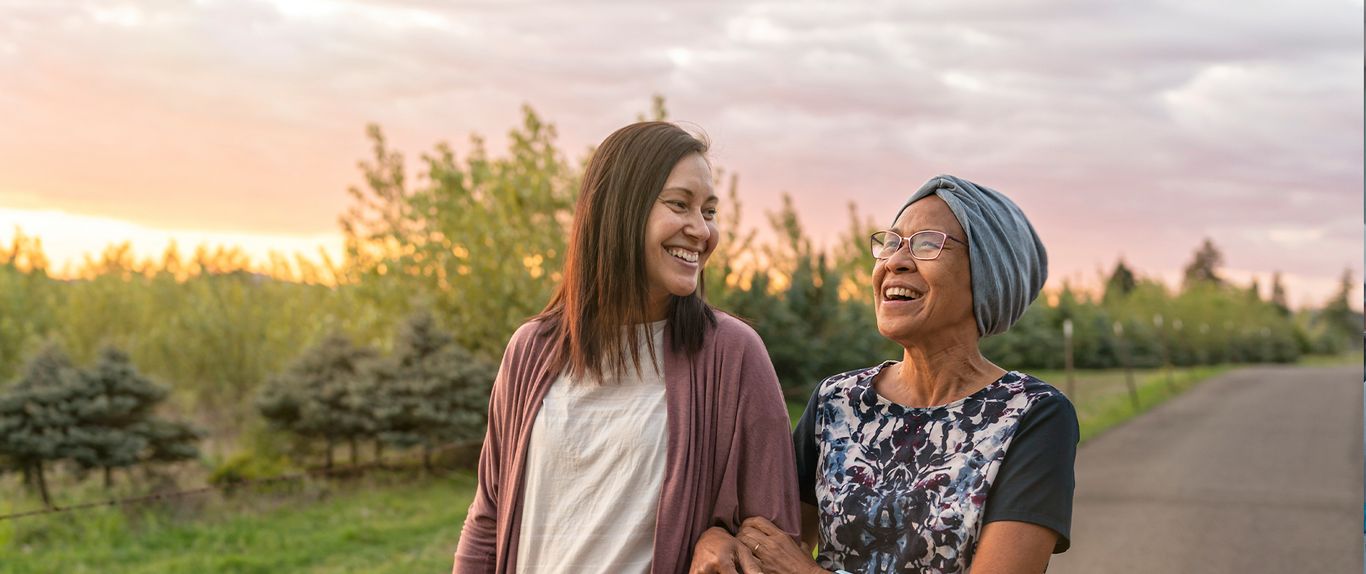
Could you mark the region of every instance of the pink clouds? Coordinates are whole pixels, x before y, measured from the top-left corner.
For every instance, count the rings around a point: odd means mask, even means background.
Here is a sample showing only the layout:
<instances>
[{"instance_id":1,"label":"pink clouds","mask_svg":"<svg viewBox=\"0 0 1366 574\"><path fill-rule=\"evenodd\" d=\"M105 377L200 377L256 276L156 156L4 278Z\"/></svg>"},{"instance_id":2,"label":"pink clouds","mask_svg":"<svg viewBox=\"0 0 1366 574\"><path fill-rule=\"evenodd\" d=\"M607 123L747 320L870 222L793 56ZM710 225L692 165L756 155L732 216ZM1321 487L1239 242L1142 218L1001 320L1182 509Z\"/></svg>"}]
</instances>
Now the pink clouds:
<instances>
[{"instance_id":1,"label":"pink clouds","mask_svg":"<svg viewBox=\"0 0 1366 574\"><path fill-rule=\"evenodd\" d=\"M0 193L36 193L50 207L164 227L307 235L331 232L366 150L364 123L378 121L410 158L442 139L462 144L470 132L485 134L496 149L525 101L559 126L563 145L573 156L646 108L650 93L665 94L674 118L698 123L714 138L718 162L739 175L750 223L790 191L813 233L828 240L844 229L847 202L874 216L893 208L924 179L944 171L976 179L1016 197L1036 221L1054 254L1057 278L1110 266L1122 252L1141 272L1163 273L1178 269L1205 235L1224 248L1230 266L1266 276L1278 269L1304 277L1306 286L1332 282L1347 265L1361 273L1362 153L1362 11L1359 1L1265 2L1238 8L1171 2L828 3L448 3L302 0L285 2L147 2L99 5L34 2L0 9Z\"/></svg>"}]
</instances>

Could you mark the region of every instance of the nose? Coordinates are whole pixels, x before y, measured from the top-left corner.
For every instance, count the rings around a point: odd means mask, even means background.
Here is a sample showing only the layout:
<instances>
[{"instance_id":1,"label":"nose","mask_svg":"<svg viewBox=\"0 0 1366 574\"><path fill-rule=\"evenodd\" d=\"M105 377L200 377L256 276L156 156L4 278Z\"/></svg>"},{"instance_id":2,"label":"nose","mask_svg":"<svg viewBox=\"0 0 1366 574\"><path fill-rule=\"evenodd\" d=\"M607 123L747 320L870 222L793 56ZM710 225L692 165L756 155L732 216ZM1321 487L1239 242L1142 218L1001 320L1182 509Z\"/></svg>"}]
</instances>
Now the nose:
<instances>
[{"instance_id":1,"label":"nose","mask_svg":"<svg viewBox=\"0 0 1366 574\"><path fill-rule=\"evenodd\" d=\"M898 273L906 273L914 271L918 269L918 262L915 258L911 256L909 242L903 240L895 252L881 262L889 272Z\"/></svg>"},{"instance_id":2,"label":"nose","mask_svg":"<svg viewBox=\"0 0 1366 574\"><path fill-rule=\"evenodd\" d=\"M683 231L685 236L700 243L705 244L710 238L712 231L705 218L699 209L689 212Z\"/></svg>"}]
</instances>

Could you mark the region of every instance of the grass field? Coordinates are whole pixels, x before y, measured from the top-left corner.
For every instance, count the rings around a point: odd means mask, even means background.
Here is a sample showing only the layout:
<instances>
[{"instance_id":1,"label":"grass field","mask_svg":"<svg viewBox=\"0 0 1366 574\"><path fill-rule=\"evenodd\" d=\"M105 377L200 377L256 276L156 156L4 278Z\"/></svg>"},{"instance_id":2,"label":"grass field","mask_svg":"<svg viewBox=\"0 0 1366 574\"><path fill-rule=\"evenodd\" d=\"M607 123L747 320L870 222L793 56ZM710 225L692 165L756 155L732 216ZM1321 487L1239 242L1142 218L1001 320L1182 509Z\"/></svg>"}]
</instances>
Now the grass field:
<instances>
[{"instance_id":1,"label":"grass field","mask_svg":"<svg viewBox=\"0 0 1366 574\"><path fill-rule=\"evenodd\" d=\"M291 486L241 492L229 499L213 494L123 509L107 508L0 521L0 574L103 573L447 572L463 519L475 486L469 471L434 477L383 471L357 479L305 482ZM1171 386L1164 370L1135 370L1140 408L1134 410L1122 371L1078 371L1072 399L1078 410L1083 441L1228 368L1220 366L1173 370ZM40 503L21 489L16 476L0 477L0 514L41 507ZM58 504L70 504L76 499L99 499L104 495L93 478L80 487L85 492L65 497ZM1062 372L1033 372L1037 376L1066 392L1068 385ZM1361 354L1312 361L1312 365L1361 363ZM787 405L794 421L801 413L805 400Z\"/></svg>"},{"instance_id":2,"label":"grass field","mask_svg":"<svg viewBox=\"0 0 1366 574\"><path fill-rule=\"evenodd\" d=\"M448 572L459 531L474 490L474 477L467 472L436 478L412 477L390 473L373 474L361 479L304 484L285 491L241 493L238 498L186 502L198 508L166 507L125 510L104 508L0 522L0 573L257 573L371 573Z\"/></svg>"}]
</instances>

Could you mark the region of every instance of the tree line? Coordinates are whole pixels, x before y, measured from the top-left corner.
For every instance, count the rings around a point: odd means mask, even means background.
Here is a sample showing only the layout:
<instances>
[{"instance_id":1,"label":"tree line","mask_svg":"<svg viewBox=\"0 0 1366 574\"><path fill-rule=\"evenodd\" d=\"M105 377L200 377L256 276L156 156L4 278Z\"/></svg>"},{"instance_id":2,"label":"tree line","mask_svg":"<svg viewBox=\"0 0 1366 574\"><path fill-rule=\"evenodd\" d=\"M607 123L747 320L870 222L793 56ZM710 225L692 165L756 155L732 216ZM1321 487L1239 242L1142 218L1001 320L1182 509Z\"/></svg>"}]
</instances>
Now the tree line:
<instances>
[{"instance_id":1,"label":"tree line","mask_svg":"<svg viewBox=\"0 0 1366 574\"><path fill-rule=\"evenodd\" d=\"M498 153L474 135L462 156L445 143L411 161L391 147L377 125L368 127L371 155L359 164L362 184L348 190L353 202L338 221L346 244L343 258L274 256L262 266L233 248L198 248L186 255L173 245L158 259L138 260L124 243L86 260L73 280L53 278L39 240L17 233L9 249L0 249L0 381L15 381L25 361L56 341L78 362L94 362L103 345L117 345L143 371L176 391L163 409L188 414L219 438L257 433L278 444L293 440L295 452L330 455L334 445L425 449L458 436L479 435L492 370L514 328L543 308L559 277L573 202L586 156L572 160L556 141L556 129L528 107ZM1339 293L1319 308L1291 311L1277 275L1266 297L1258 285L1236 285L1221 275L1222 254L1207 240L1195 248L1182 285L1173 289L1118 262L1100 291L1084 291L1065 284L1038 300L1010 332L983 340L986 356L1010 369L1052 369L1062 366L1063 323L1072 324L1075 364L1086 369L1118 367L1126 357L1136 366L1293 361L1307 353L1333 353L1361 344L1361 318L1348 302L1357 283L1345 274ZM789 196L767 218L768 240L743 224L738 176L718 169L718 189L722 190L721 243L705 270L705 294L717 307L748 320L764 339L784 388L796 398L825 376L900 356L898 347L877 335L866 236L878 227L850 206L847 231L829 248L812 243ZM668 116L660 99L651 116Z\"/></svg>"}]
</instances>

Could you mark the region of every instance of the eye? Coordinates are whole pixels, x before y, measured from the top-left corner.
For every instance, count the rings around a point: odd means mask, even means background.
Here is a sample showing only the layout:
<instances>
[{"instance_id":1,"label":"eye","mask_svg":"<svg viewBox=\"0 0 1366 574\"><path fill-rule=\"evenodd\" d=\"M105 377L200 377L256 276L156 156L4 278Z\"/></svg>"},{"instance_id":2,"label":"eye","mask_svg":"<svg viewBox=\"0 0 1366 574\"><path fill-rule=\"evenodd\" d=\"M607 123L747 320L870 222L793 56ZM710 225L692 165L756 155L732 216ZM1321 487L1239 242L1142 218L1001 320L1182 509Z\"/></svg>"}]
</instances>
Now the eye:
<instances>
[{"instance_id":1,"label":"eye","mask_svg":"<svg viewBox=\"0 0 1366 574\"><path fill-rule=\"evenodd\" d=\"M666 200L665 203L673 208L679 212L686 211L688 206L686 202L679 200Z\"/></svg>"},{"instance_id":2,"label":"eye","mask_svg":"<svg viewBox=\"0 0 1366 574\"><path fill-rule=\"evenodd\" d=\"M715 207L703 208L703 213L704 219L709 220L714 220L718 211Z\"/></svg>"}]
</instances>

